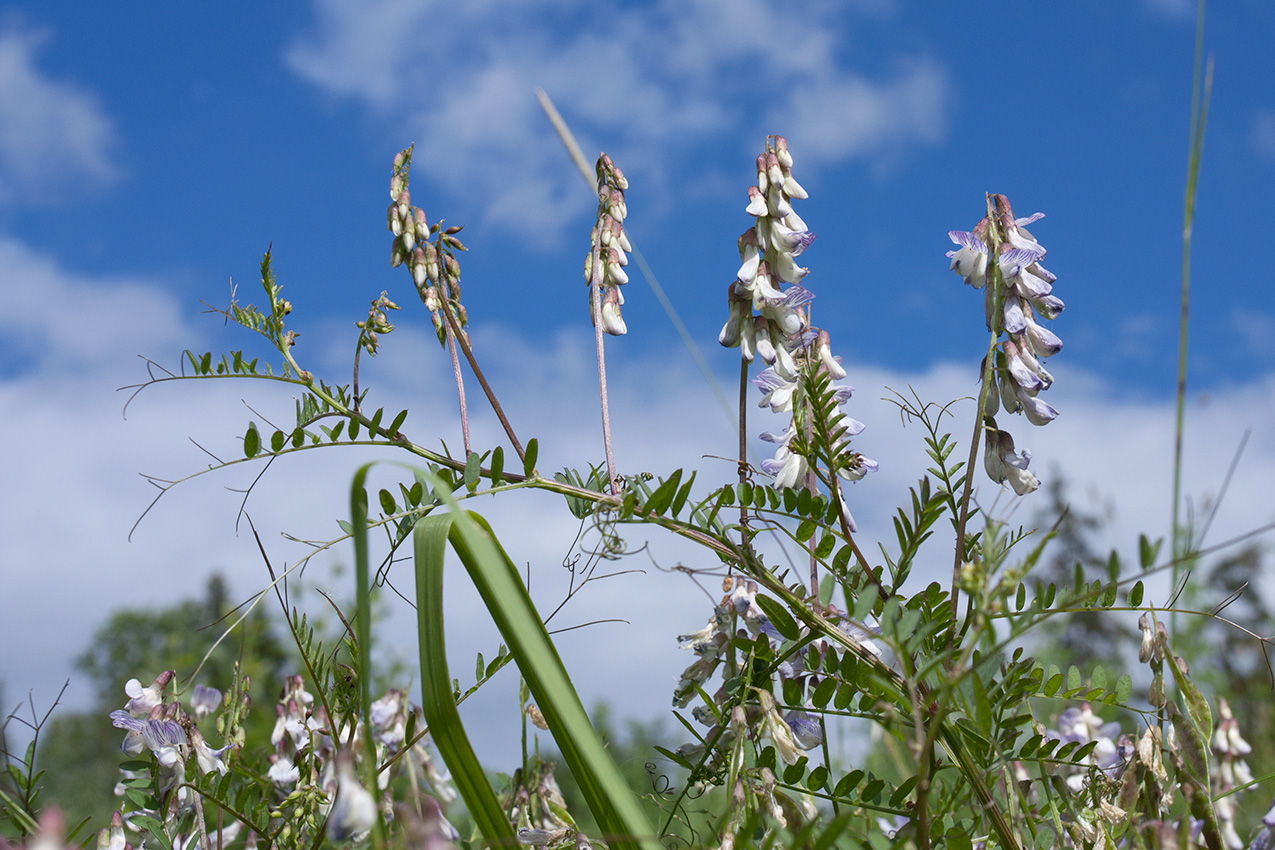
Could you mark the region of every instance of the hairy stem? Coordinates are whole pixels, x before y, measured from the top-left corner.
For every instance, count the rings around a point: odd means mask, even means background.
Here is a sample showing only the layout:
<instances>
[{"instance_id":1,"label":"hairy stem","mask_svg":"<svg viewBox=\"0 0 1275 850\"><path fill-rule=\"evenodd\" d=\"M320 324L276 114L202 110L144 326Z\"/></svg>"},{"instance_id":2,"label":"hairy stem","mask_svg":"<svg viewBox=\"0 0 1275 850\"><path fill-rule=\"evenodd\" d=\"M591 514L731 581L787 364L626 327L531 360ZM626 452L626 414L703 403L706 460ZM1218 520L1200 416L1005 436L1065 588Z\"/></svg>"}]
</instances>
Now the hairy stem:
<instances>
[{"instance_id":1,"label":"hairy stem","mask_svg":"<svg viewBox=\"0 0 1275 850\"><path fill-rule=\"evenodd\" d=\"M602 297L601 293L602 275L601 237L600 234L592 249L590 289L591 311L595 334L595 345L598 368L602 428L610 492L612 496L618 496L619 489L615 471L609 416L608 394L605 364L604 331L602 326L601 309Z\"/></svg>"},{"instance_id":2,"label":"hairy stem","mask_svg":"<svg viewBox=\"0 0 1275 850\"><path fill-rule=\"evenodd\" d=\"M960 512L956 528L956 542L950 598L950 611L953 624L953 638L959 614L959 587L960 575L965 556L965 538L973 487L974 473L984 425L984 412L994 373L997 332L993 330L986 354L973 432L965 469L965 478L960 501ZM990 287L993 283L990 278L986 284Z\"/></svg>"},{"instance_id":3,"label":"hairy stem","mask_svg":"<svg viewBox=\"0 0 1275 850\"><path fill-rule=\"evenodd\" d=\"M738 405L739 446L738 475L741 486L747 483L749 467L747 459L747 411L748 361L741 356L740 363L739 398ZM740 509L740 525L741 545L747 546L750 536L748 521L748 505L741 500Z\"/></svg>"},{"instance_id":4,"label":"hairy stem","mask_svg":"<svg viewBox=\"0 0 1275 850\"><path fill-rule=\"evenodd\" d=\"M466 336L462 333L455 318L448 309L442 309L442 313L450 331L450 337L455 339L495 413L520 460L525 460L525 452L501 406L478 364Z\"/></svg>"},{"instance_id":5,"label":"hairy stem","mask_svg":"<svg viewBox=\"0 0 1275 850\"><path fill-rule=\"evenodd\" d=\"M456 336L453 332L452 323L448 322L445 326L445 335L454 375L458 391L458 401L464 450L466 458L472 451L471 447L465 390L457 351ZM445 304L442 312L447 313L448 309Z\"/></svg>"},{"instance_id":6,"label":"hairy stem","mask_svg":"<svg viewBox=\"0 0 1275 850\"><path fill-rule=\"evenodd\" d=\"M356 344L356 351L353 365L352 386L352 400L354 412L361 412L360 408L359 385L359 370L363 339L361 337Z\"/></svg>"}]
</instances>

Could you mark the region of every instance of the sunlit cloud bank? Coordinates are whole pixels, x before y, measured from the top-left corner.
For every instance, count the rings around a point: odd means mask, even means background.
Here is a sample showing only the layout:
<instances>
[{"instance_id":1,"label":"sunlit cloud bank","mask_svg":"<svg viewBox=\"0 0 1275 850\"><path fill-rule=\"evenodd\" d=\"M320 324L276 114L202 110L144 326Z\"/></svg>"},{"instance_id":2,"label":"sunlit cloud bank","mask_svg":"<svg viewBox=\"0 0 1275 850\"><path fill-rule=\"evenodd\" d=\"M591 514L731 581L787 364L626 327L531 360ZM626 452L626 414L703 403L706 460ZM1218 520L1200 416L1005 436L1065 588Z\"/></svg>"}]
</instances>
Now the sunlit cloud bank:
<instances>
[{"instance_id":1,"label":"sunlit cloud bank","mask_svg":"<svg viewBox=\"0 0 1275 850\"><path fill-rule=\"evenodd\" d=\"M945 69L924 54L908 57L871 76L846 62L856 43L853 24L866 13L839 6L784 6L781 10L759 0L697 0L590 9L551 0L516 5L481 3L445 8L434 2L319 0L313 25L286 53L289 68L327 93L359 103L404 125L429 156L421 165L456 197L481 198L479 213L540 242L557 240L564 224L590 206L529 90L540 86L552 96L588 151L597 148L590 139L606 139L609 151L645 182L667 183L673 174L699 174L691 182L715 175L714 160L748 161L755 152L738 146L781 128L803 153L804 168L860 157L893 159L902 147L938 144L945 134L949 85Z\"/></svg>"},{"instance_id":2,"label":"sunlit cloud bank","mask_svg":"<svg viewBox=\"0 0 1275 850\"><path fill-rule=\"evenodd\" d=\"M154 492L138 472L176 478L205 468L209 457L186 438L222 457L237 457L246 421L288 423L294 412L290 388L247 382L166 385L149 389L134 402L125 421L118 387L144 378L139 352L174 365L181 347L237 349L246 332L184 314L159 280L94 280L9 242L0 245L0 277L27 281L15 297L22 310L4 313L0 331L29 337L30 360L0 380L5 483L12 497L0 523L6 618L1 674L10 695L33 689L38 702L52 699L97 625L118 606L156 606L201 593L208 574L221 569L241 598L266 585L266 570L238 506L260 465L249 464L183 484L162 501L126 539ZM664 534L634 527L623 530L630 547L646 549L603 569L643 571L592 583L554 619L555 628L622 618L561 634L562 651L588 703L607 701L625 716L649 718L665 714L676 677L689 660L676 646L675 635L702 626L717 582L708 576L696 582L672 568L712 569L714 559ZM1116 508L1104 541L1132 554L1139 531L1162 536L1168 525L1172 434L1172 405L1125 396L1116 380L1070 371L1059 358L1051 401L1063 414L1045 429L1002 420L1034 455L1033 468L1046 481L1061 469L1078 500L1093 492ZM641 360L641 327L613 343L610 382L620 471L664 474L678 467L697 468L706 489L734 478L734 435L704 381L680 350ZM474 327L475 347L522 438L538 437L542 471L602 460L591 339L586 327L543 340L521 328ZM1218 491L1245 429L1254 429L1209 537L1218 542L1275 519L1266 489L1275 472L1275 375L1263 375L1192 401L1188 411L1186 492L1199 504ZM913 375L846 364L857 392L846 410L868 425L855 447L881 463L881 471L847 490L866 552L893 541L890 517L927 466L920 427L902 425L888 388L942 404L974 393L977 355ZM277 569L297 562L308 550L280 535L316 540L335 538L348 506L347 484L357 464L392 452L324 450L279 461L262 477L245 505ZM420 443L460 448L450 367L418 311L408 307L379 359L363 368L370 404L411 411L404 430ZM527 570L538 603L548 611L564 598L578 525L556 496L518 493L469 503L490 520L513 559ZM491 656L499 641L462 572L447 577L454 674L467 680L476 650ZM348 372L351 327L342 323L309 334L295 350L301 362ZM512 670L466 716L514 735L512 724L490 721L516 712ZM381 649L411 664L414 642L408 605L391 598ZM64 346L44 341L19 326L38 300L60 304L59 326L75 330ZM985 482L979 471L979 503L1030 526L1044 494L1017 500ZM350 561L344 544L305 576L340 598L350 596L351 576L333 578L331 566ZM492 447L502 436L471 381L475 445ZM962 440L971 428L971 400L955 403L949 428ZM943 524L934 535L935 563L944 562L949 532ZM387 486L404 473L388 466L374 472L374 486ZM779 426L760 411L749 412L752 433ZM484 756L499 755L515 742L486 736ZM408 563L390 572L397 587L411 587ZM88 700L87 686L77 680L69 696L73 705ZM727 376L730 356L710 355Z\"/></svg>"}]
</instances>

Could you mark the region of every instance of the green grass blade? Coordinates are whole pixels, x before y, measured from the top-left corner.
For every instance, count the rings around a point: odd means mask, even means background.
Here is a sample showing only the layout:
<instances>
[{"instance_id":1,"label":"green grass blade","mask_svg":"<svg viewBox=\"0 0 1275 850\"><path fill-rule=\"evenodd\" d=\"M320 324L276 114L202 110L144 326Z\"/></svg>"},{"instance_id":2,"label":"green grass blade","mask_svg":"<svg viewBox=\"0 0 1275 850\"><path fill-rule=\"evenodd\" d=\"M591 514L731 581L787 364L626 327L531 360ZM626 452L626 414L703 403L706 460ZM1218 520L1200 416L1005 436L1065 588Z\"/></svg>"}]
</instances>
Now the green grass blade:
<instances>
[{"instance_id":1,"label":"green grass blade","mask_svg":"<svg viewBox=\"0 0 1275 850\"><path fill-rule=\"evenodd\" d=\"M413 533L422 700L422 709L435 745L452 775L453 781L481 832L491 846L511 846L517 845L516 835L488 782L469 742L457 710L445 654L443 600L443 567L448 538L453 526L454 514L429 515L418 521Z\"/></svg>"},{"instance_id":2,"label":"green grass blade","mask_svg":"<svg viewBox=\"0 0 1275 850\"><path fill-rule=\"evenodd\" d=\"M438 729L430 711L439 712L445 723L455 722L455 736L446 726L434 736L441 752L444 738L458 742L455 765L446 753L442 753L460 788L460 776L474 770L473 780L483 775L460 728L453 701L449 717L443 704L453 699L445 664L442 625L442 572L445 536L457 552L512 653L560 749L610 847L631 850L663 850L636 799L594 731L563 664L513 564L482 517L464 510L429 473L420 472L453 512L445 519L436 514L419 521L414 532L421 645L422 685L433 689L426 715L432 730ZM492 793L483 776L480 790L475 782L471 792L477 801ZM477 809L466 794L471 810Z\"/></svg>"}]
</instances>

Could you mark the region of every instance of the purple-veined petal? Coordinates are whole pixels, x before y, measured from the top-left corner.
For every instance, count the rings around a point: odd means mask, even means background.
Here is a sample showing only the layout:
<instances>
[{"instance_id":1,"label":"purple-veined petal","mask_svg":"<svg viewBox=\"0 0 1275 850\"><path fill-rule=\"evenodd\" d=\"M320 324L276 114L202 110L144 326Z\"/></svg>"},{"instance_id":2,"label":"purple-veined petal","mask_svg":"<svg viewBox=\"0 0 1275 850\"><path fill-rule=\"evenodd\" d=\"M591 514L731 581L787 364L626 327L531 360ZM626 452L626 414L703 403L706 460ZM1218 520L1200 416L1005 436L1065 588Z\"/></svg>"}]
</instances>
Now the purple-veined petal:
<instances>
[{"instance_id":1,"label":"purple-veined petal","mask_svg":"<svg viewBox=\"0 0 1275 850\"><path fill-rule=\"evenodd\" d=\"M1064 303L1059 299L1051 294L1037 299L1029 299L1029 302L1036 311L1039 314L1046 319L1051 320L1055 319L1064 309Z\"/></svg>"},{"instance_id":2,"label":"purple-veined petal","mask_svg":"<svg viewBox=\"0 0 1275 850\"><path fill-rule=\"evenodd\" d=\"M791 710L784 717L785 721L793 732L793 736L798 747L803 750L810 750L820 745L823 739L821 726L816 716L803 711Z\"/></svg>"},{"instance_id":3,"label":"purple-veined petal","mask_svg":"<svg viewBox=\"0 0 1275 850\"><path fill-rule=\"evenodd\" d=\"M1004 345L1008 371L1013 380L1018 386L1028 390L1038 390L1043 388L1043 383L1038 376L1027 364L1021 356L1016 345L1011 341L1007 341Z\"/></svg>"},{"instance_id":4,"label":"purple-veined petal","mask_svg":"<svg viewBox=\"0 0 1275 850\"><path fill-rule=\"evenodd\" d=\"M1029 348L1036 357L1046 358L1058 352L1063 346L1061 339L1047 329L1037 324L1029 313L1024 334Z\"/></svg>"},{"instance_id":5,"label":"purple-veined petal","mask_svg":"<svg viewBox=\"0 0 1275 850\"><path fill-rule=\"evenodd\" d=\"M843 416L838 422L838 427L844 428L845 432L843 436L849 437L853 437L863 432L866 428L865 424L848 416Z\"/></svg>"},{"instance_id":6,"label":"purple-veined petal","mask_svg":"<svg viewBox=\"0 0 1275 850\"><path fill-rule=\"evenodd\" d=\"M1006 278L1016 277L1022 269L1027 267L1034 263L1044 256L1044 250L1035 245L1036 251L1028 247L1016 247L1005 250L1003 247L997 259L998 266Z\"/></svg>"},{"instance_id":7,"label":"purple-veined petal","mask_svg":"<svg viewBox=\"0 0 1275 850\"><path fill-rule=\"evenodd\" d=\"M1031 394L1021 387L1016 387L1015 394L1022 406L1024 413L1029 421L1036 425L1044 425L1058 417L1058 411L1047 403Z\"/></svg>"},{"instance_id":8,"label":"purple-veined petal","mask_svg":"<svg viewBox=\"0 0 1275 850\"><path fill-rule=\"evenodd\" d=\"M1021 301L1016 295L1007 294L1004 299L1003 315L1004 319L1004 330L1011 335L1019 335L1025 330L1026 322Z\"/></svg>"}]
</instances>

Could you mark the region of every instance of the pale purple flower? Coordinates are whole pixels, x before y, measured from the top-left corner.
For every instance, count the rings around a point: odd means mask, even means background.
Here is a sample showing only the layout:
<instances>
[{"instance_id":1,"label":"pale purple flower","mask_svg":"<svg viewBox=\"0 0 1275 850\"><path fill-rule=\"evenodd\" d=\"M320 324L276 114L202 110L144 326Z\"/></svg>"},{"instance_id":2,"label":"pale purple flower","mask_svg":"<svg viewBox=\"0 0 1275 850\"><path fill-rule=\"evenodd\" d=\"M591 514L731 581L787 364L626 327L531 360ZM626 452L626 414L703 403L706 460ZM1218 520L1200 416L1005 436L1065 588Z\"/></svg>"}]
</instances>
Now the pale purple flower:
<instances>
[{"instance_id":1,"label":"pale purple flower","mask_svg":"<svg viewBox=\"0 0 1275 850\"><path fill-rule=\"evenodd\" d=\"M784 715L784 720L791 730L796 745L803 750L810 750L820 745L823 739L821 724L816 716L804 711L791 710Z\"/></svg>"},{"instance_id":2,"label":"pale purple flower","mask_svg":"<svg viewBox=\"0 0 1275 850\"><path fill-rule=\"evenodd\" d=\"M1024 495L1039 489L1040 481L1027 469L1031 459L1031 452L1026 449L1016 453L1013 437L1007 432L996 429L994 423L984 428L985 446L984 456L986 472L995 483L1008 483L1018 495Z\"/></svg>"},{"instance_id":3,"label":"pale purple flower","mask_svg":"<svg viewBox=\"0 0 1275 850\"><path fill-rule=\"evenodd\" d=\"M960 231L950 231L948 235L953 243L962 246L959 250L947 252L946 256L951 259L950 269L962 276L966 284L978 289L984 287L987 264L988 249L984 242L973 233Z\"/></svg>"},{"instance_id":4,"label":"pale purple flower","mask_svg":"<svg viewBox=\"0 0 1275 850\"><path fill-rule=\"evenodd\" d=\"M190 705L197 721L201 721L210 713L220 707L222 700L222 694L218 689L200 684L196 684L190 698Z\"/></svg>"},{"instance_id":5,"label":"pale purple flower","mask_svg":"<svg viewBox=\"0 0 1275 850\"><path fill-rule=\"evenodd\" d=\"M149 715L151 710L163 702L163 692L176 673L170 670L160 673L150 686L144 688L138 679L130 679L125 686L125 693L131 698L124 708L135 717L143 717Z\"/></svg>"},{"instance_id":6,"label":"pale purple flower","mask_svg":"<svg viewBox=\"0 0 1275 850\"><path fill-rule=\"evenodd\" d=\"M281 786L286 786L294 784L299 780L299 769L294 763L291 757L285 754L277 755L267 774L271 782Z\"/></svg>"},{"instance_id":7,"label":"pale purple flower","mask_svg":"<svg viewBox=\"0 0 1275 850\"><path fill-rule=\"evenodd\" d=\"M376 822L378 816L375 798L360 782L354 772L353 756L343 751L337 756L337 770L336 789L327 820L327 835L335 841L357 840L368 833Z\"/></svg>"},{"instance_id":8,"label":"pale purple flower","mask_svg":"<svg viewBox=\"0 0 1275 850\"><path fill-rule=\"evenodd\" d=\"M762 372L750 382L762 390L763 396L758 405L760 407L769 407L773 412L780 413L790 412L792 408L793 395L797 387L797 381L783 378L777 374L776 370L772 367Z\"/></svg>"},{"instance_id":9,"label":"pale purple flower","mask_svg":"<svg viewBox=\"0 0 1275 850\"><path fill-rule=\"evenodd\" d=\"M220 775L226 774L229 769L222 757L232 746L227 745L215 750L210 747L197 728L192 727L189 734L190 742L199 770L204 774L215 772Z\"/></svg>"}]
</instances>

